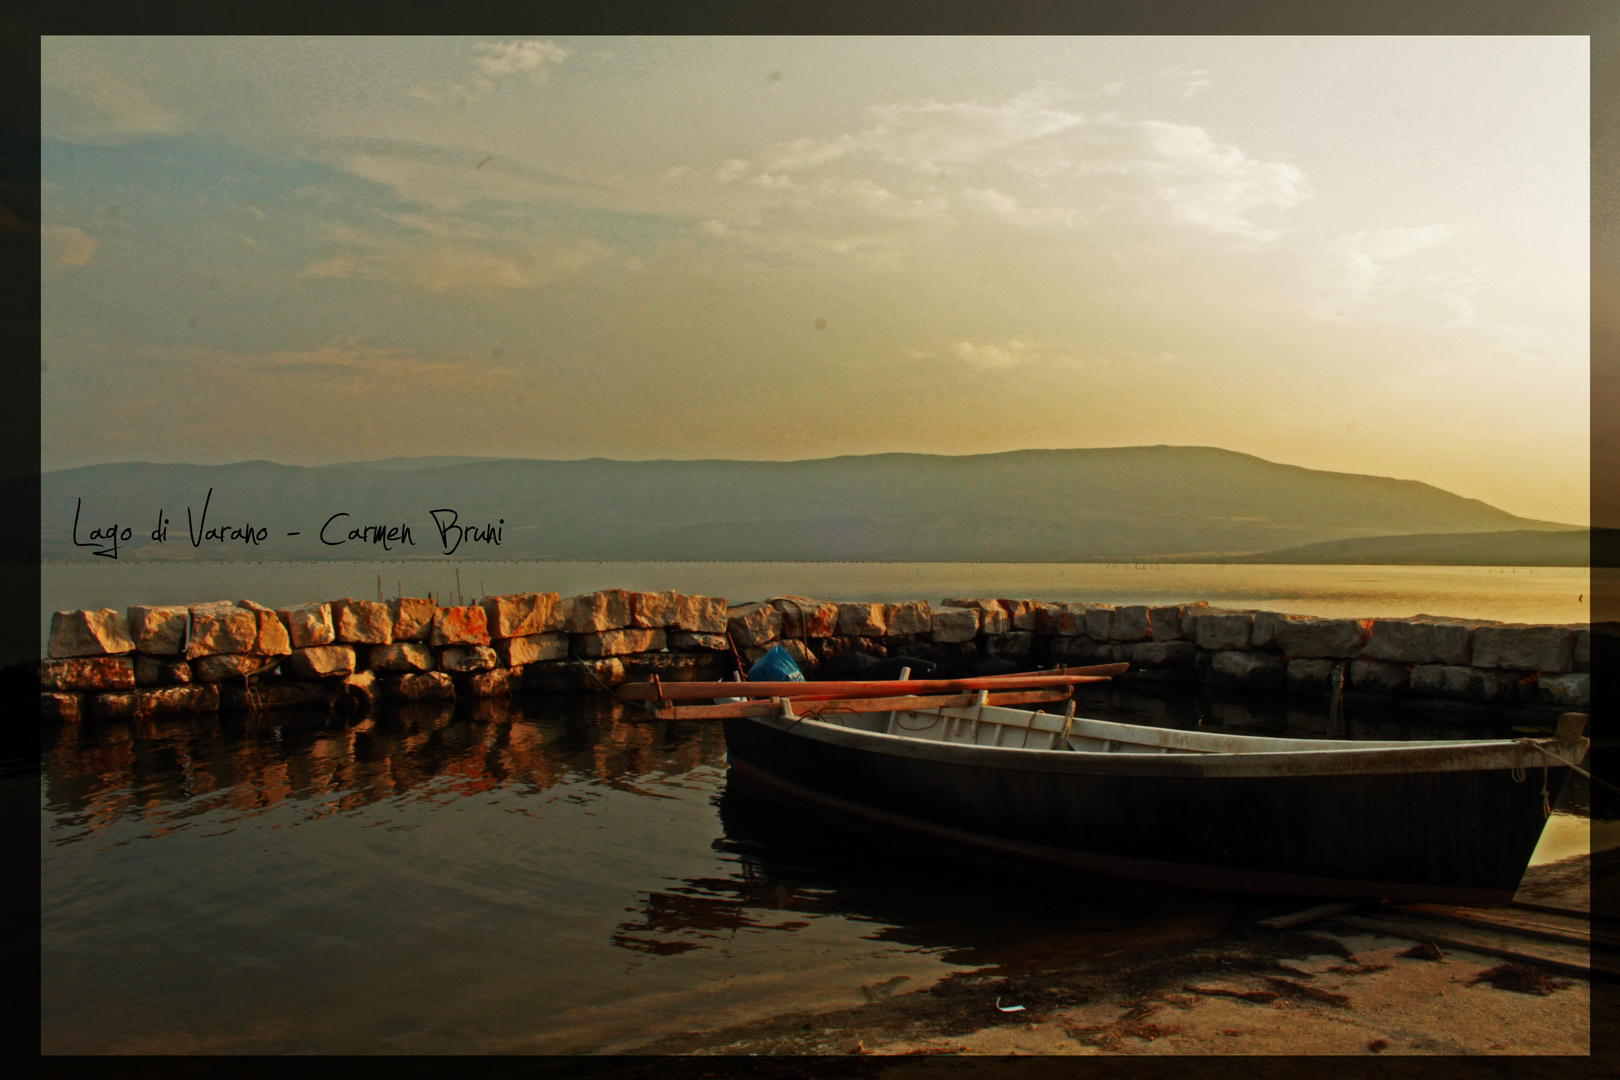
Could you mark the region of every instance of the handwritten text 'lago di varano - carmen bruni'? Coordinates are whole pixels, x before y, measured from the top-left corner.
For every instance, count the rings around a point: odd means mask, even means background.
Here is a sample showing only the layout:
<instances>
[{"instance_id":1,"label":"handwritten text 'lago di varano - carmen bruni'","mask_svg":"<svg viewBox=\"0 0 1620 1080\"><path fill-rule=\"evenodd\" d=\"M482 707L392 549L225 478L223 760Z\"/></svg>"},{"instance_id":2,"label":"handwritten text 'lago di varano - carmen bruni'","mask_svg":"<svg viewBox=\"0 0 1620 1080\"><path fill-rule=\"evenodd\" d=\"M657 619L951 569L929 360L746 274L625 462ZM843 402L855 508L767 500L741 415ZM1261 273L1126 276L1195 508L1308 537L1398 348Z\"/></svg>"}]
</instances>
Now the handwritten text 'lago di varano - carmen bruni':
<instances>
[{"instance_id":1,"label":"handwritten text 'lago di varano - carmen bruni'","mask_svg":"<svg viewBox=\"0 0 1620 1080\"><path fill-rule=\"evenodd\" d=\"M355 521L350 513L339 511L325 517L318 529L310 532L324 549L352 545L371 545L386 551L417 547L417 539L411 524L368 524ZM210 488L199 513L186 506L187 536L192 548L221 550L234 545L262 546L271 535L271 528L246 522L227 524L209 521ZM443 507L426 511L432 525L421 529L424 536L436 539L444 555L456 554L463 544L500 546L505 519L501 518L495 523L463 524L456 509ZM91 548L93 555L118 559L121 546L134 538L134 527L116 523L96 525L81 524L82 498L76 504L72 538L76 547ZM158 509L155 528L145 535L154 543L168 544L170 520L163 508ZM286 537L301 537L307 534L301 530L285 531Z\"/></svg>"}]
</instances>

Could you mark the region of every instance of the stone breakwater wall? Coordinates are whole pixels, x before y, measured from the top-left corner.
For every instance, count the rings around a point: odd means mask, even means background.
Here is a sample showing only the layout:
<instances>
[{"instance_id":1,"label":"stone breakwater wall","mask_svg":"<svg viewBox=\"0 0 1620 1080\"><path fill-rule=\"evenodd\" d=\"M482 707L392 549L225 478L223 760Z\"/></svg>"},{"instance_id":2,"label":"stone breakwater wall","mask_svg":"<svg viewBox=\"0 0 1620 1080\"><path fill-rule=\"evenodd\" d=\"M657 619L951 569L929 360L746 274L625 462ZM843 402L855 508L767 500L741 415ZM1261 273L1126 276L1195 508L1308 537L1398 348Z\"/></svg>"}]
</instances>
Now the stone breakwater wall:
<instances>
[{"instance_id":1,"label":"stone breakwater wall","mask_svg":"<svg viewBox=\"0 0 1620 1080\"><path fill-rule=\"evenodd\" d=\"M56 612L52 617L47 658L38 663L42 713L47 719L138 718L161 713L326 705L361 712L380 699L419 701L608 689L626 680L717 681L781 644L808 674L843 652L912 657L936 663L944 675L962 675L997 659L1005 670L1127 661L1133 668L1122 680L1148 684L1204 684L1270 693L1325 694L1336 685L1353 694L1506 706L1587 706L1591 698L1591 628L1584 626L1524 625L1422 616L1404 619L1317 618L1263 611L1220 610L1203 603L1152 606L950 597L939 603L839 603L789 596L731 606L725 598L612 589L566 599L554 593L521 593L448 606L417 598L370 601L347 598L274 609L249 601Z\"/></svg>"}]
</instances>

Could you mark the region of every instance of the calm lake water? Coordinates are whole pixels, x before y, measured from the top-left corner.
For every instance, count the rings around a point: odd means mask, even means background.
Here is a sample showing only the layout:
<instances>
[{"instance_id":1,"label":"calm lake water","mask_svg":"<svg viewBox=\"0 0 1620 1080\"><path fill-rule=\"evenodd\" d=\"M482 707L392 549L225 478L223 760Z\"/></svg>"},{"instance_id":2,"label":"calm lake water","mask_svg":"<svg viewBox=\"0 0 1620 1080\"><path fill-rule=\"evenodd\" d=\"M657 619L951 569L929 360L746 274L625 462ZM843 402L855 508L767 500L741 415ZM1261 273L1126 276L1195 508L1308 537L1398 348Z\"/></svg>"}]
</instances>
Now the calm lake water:
<instances>
[{"instance_id":1,"label":"calm lake water","mask_svg":"<svg viewBox=\"0 0 1620 1080\"><path fill-rule=\"evenodd\" d=\"M1202 939L1255 914L1262 900L1152 888L993 862L779 804L727 780L722 733L714 724L641 722L608 701L579 696L395 709L356 724L303 715L190 717L47 727L41 759L42 1050L47 1053L590 1053L628 1050L665 1033L717 1027L797 1010L847 1007L965 970L1024 971ZM1326 720L1315 702L1248 703L1193 693L1176 700L1093 686L1082 711L1104 718L1265 734L1321 736ZM1351 737L1476 737L1510 732L1476 724L1403 722L1350 710ZM1537 860L1585 848L1586 787L1568 785Z\"/></svg>"},{"instance_id":2,"label":"calm lake water","mask_svg":"<svg viewBox=\"0 0 1620 1080\"><path fill-rule=\"evenodd\" d=\"M250 599L273 606L344 597L409 596L470 597L525 591L554 591L566 596L607 588L680 591L743 601L790 593L837 601L937 600L953 595L1157 605L1203 599L1215 605L1333 616L1406 616L1422 613L1518 622L1588 622L1592 572L1584 568L1356 566L1264 566L1201 564L793 563L577 563L409 561L377 562L118 562L88 557L85 561L42 565L42 639L54 610Z\"/></svg>"}]
</instances>

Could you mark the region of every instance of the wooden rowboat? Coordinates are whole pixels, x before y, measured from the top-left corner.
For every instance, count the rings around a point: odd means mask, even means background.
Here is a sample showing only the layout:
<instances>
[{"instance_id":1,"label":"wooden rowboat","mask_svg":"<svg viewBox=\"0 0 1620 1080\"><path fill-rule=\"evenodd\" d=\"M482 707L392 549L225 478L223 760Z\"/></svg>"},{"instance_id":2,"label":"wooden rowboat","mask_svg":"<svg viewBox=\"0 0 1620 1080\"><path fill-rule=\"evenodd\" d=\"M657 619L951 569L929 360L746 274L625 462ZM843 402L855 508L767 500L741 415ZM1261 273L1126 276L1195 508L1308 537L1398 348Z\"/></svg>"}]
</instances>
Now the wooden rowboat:
<instances>
[{"instance_id":1,"label":"wooden rowboat","mask_svg":"<svg viewBox=\"0 0 1620 1080\"><path fill-rule=\"evenodd\" d=\"M1585 756L1584 716L1551 739L1380 742L1270 738L1163 729L1077 718L1072 700L1062 714L1008 708L1005 695L1062 695L1062 688L1039 684L993 694L989 687L972 694L809 701L786 698L705 706L657 705L665 716L703 709L724 722L731 768L739 775L790 796L866 819L987 850L1094 873L1182 887L1262 893L1500 905L1511 900L1539 839L1548 809L1570 768Z\"/></svg>"}]
</instances>

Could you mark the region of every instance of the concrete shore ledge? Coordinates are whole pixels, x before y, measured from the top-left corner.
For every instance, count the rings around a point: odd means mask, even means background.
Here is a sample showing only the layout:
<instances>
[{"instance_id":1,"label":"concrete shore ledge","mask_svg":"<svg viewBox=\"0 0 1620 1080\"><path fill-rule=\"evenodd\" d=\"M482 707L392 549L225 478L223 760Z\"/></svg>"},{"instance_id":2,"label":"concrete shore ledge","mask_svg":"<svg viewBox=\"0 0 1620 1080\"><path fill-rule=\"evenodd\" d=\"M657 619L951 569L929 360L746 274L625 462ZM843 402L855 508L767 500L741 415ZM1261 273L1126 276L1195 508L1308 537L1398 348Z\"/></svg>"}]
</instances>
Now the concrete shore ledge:
<instances>
[{"instance_id":1,"label":"concrete shore ledge","mask_svg":"<svg viewBox=\"0 0 1620 1080\"><path fill-rule=\"evenodd\" d=\"M1123 681L1149 685L1204 684L1272 694L1326 695L1336 685L1348 694L1444 705L1463 702L1531 711L1590 705L1592 626L1530 625L1418 615L1400 619L1321 618L1264 611L1215 609L1202 602L1157 606L949 597L940 602L838 603L788 595L731 606L725 598L611 589L568 598L552 593L519 593L450 606L417 597L372 601L347 598L274 609L249 601L55 612L51 620L47 658L37 662L43 719L139 718L163 713L326 706L341 712L365 711L378 699L413 701L608 690L627 680L718 680L782 644L808 674L842 652L914 657L934 663L949 677L993 657L1027 670L1058 664L1131 663ZM1620 639L1620 626L1597 626L1601 640Z\"/></svg>"}]
</instances>

